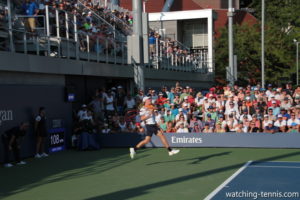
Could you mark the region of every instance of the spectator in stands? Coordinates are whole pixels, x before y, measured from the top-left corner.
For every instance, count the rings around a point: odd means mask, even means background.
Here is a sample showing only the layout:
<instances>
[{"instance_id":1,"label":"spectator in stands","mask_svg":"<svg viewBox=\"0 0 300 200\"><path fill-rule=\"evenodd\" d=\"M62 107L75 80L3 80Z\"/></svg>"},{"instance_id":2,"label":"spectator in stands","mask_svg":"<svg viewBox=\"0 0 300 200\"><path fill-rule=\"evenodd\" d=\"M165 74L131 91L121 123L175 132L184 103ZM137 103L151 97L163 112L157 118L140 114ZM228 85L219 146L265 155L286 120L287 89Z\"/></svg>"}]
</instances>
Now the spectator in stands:
<instances>
[{"instance_id":1,"label":"spectator in stands","mask_svg":"<svg viewBox=\"0 0 300 200\"><path fill-rule=\"evenodd\" d=\"M214 131L210 128L210 124L206 122L205 122L203 131L201 132L206 133L211 133Z\"/></svg>"},{"instance_id":2,"label":"spectator in stands","mask_svg":"<svg viewBox=\"0 0 300 200\"><path fill-rule=\"evenodd\" d=\"M19 126L15 127L12 128L4 132L5 133L1 135L4 151L4 167L11 167L13 166L10 162L9 156L10 158L10 152L13 152L17 165L23 165L27 163L23 161L21 161L20 156L20 150L21 146L20 139L25 135L29 125L27 122L22 122Z\"/></svg>"},{"instance_id":3,"label":"spectator in stands","mask_svg":"<svg viewBox=\"0 0 300 200\"><path fill-rule=\"evenodd\" d=\"M255 122L253 121L251 121L250 124L249 131L247 132L252 133L256 133L260 132L260 128L258 127L257 126Z\"/></svg>"},{"instance_id":4,"label":"spectator in stands","mask_svg":"<svg viewBox=\"0 0 300 200\"><path fill-rule=\"evenodd\" d=\"M216 128L215 128L214 132L219 133L225 133L226 132L225 128L222 127L222 122L218 121L216 124Z\"/></svg>"},{"instance_id":5,"label":"spectator in stands","mask_svg":"<svg viewBox=\"0 0 300 200\"><path fill-rule=\"evenodd\" d=\"M40 107L39 110L39 112L36 118L35 119L35 124L34 128L36 136L36 151L35 158L47 157L48 155L45 151L45 141L47 137L48 133L46 125L46 116L45 107Z\"/></svg>"},{"instance_id":6,"label":"spectator in stands","mask_svg":"<svg viewBox=\"0 0 300 200\"><path fill-rule=\"evenodd\" d=\"M116 109L115 110L115 106L114 104L115 100L112 94L112 91L108 91L107 95L104 100L104 103L106 111L106 117L111 116L113 116L114 113ZM124 101L122 104L123 106Z\"/></svg>"},{"instance_id":7,"label":"spectator in stands","mask_svg":"<svg viewBox=\"0 0 300 200\"><path fill-rule=\"evenodd\" d=\"M133 99L132 96L128 93L124 100L124 106L126 111L129 111L135 108L136 104L135 99L134 101L134 97Z\"/></svg>"},{"instance_id":8,"label":"spectator in stands","mask_svg":"<svg viewBox=\"0 0 300 200\"><path fill-rule=\"evenodd\" d=\"M78 120L80 121L84 119L87 115L87 105L84 104L80 107L82 108L78 111L77 116Z\"/></svg>"},{"instance_id":9,"label":"spectator in stands","mask_svg":"<svg viewBox=\"0 0 300 200\"><path fill-rule=\"evenodd\" d=\"M179 122L179 125L176 131L176 133L189 133L189 131L184 122Z\"/></svg>"},{"instance_id":10,"label":"spectator in stands","mask_svg":"<svg viewBox=\"0 0 300 200\"><path fill-rule=\"evenodd\" d=\"M106 124L105 122L104 127L101 132L104 134L110 134L111 133L111 129L109 127L107 123Z\"/></svg>"},{"instance_id":11,"label":"spectator in stands","mask_svg":"<svg viewBox=\"0 0 300 200\"><path fill-rule=\"evenodd\" d=\"M154 32L151 32L149 38L149 44L150 52L150 56L153 56L155 52L155 47L156 49L155 45L156 47L156 39L154 35Z\"/></svg>"},{"instance_id":12,"label":"spectator in stands","mask_svg":"<svg viewBox=\"0 0 300 200\"><path fill-rule=\"evenodd\" d=\"M278 128L273 125L273 122L269 122L267 126L265 127L264 128L264 132L268 133L272 133L273 134L277 132L278 132Z\"/></svg>"},{"instance_id":13,"label":"spectator in stands","mask_svg":"<svg viewBox=\"0 0 300 200\"><path fill-rule=\"evenodd\" d=\"M280 114L279 114L277 119L274 124L275 127L277 127L278 131L282 132L286 132L287 121L285 120L283 120L283 116Z\"/></svg>"},{"instance_id":14,"label":"spectator in stands","mask_svg":"<svg viewBox=\"0 0 300 200\"><path fill-rule=\"evenodd\" d=\"M29 31L33 34L36 30L36 20L35 16L37 16L39 12L39 8L35 0L30 0L29 2L27 1L24 5L25 11L26 9L26 14L28 18L27 20Z\"/></svg>"},{"instance_id":15,"label":"spectator in stands","mask_svg":"<svg viewBox=\"0 0 300 200\"><path fill-rule=\"evenodd\" d=\"M163 115L162 117L161 115L160 119L159 126L162 132L165 133L167 129L167 124Z\"/></svg>"},{"instance_id":16,"label":"spectator in stands","mask_svg":"<svg viewBox=\"0 0 300 200\"><path fill-rule=\"evenodd\" d=\"M90 102L89 106L92 108L94 115L95 122L97 123L104 120L104 113L103 104L103 100L100 95L98 95L94 97L93 101Z\"/></svg>"},{"instance_id":17,"label":"spectator in stands","mask_svg":"<svg viewBox=\"0 0 300 200\"><path fill-rule=\"evenodd\" d=\"M299 133L299 124L293 123L292 122L291 127L288 132L297 133Z\"/></svg>"}]
</instances>

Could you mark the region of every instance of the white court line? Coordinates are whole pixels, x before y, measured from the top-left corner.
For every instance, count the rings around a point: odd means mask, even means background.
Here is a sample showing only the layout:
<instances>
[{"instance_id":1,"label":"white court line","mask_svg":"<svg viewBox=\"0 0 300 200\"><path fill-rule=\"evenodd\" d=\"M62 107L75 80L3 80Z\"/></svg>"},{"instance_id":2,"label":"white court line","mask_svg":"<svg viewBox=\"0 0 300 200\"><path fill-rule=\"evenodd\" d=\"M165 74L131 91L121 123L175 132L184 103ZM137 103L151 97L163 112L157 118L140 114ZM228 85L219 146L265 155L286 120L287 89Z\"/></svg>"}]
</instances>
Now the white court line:
<instances>
[{"instance_id":1,"label":"white court line","mask_svg":"<svg viewBox=\"0 0 300 200\"><path fill-rule=\"evenodd\" d=\"M227 179L218 187L206 197L205 198L204 200L209 200L211 199L220 191L230 182L237 176L253 162L251 161L249 161L243 165L240 169L233 174Z\"/></svg>"},{"instance_id":2,"label":"white court line","mask_svg":"<svg viewBox=\"0 0 300 200\"><path fill-rule=\"evenodd\" d=\"M257 165L259 166L251 165L253 166L249 166L249 168L296 168L300 169L300 167L286 166L261 166Z\"/></svg>"},{"instance_id":3,"label":"white court line","mask_svg":"<svg viewBox=\"0 0 300 200\"><path fill-rule=\"evenodd\" d=\"M286 163L300 163L299 161L253 161L253 164L258 163L281 163L279 162Z\"/></svg>"}]
</instances>

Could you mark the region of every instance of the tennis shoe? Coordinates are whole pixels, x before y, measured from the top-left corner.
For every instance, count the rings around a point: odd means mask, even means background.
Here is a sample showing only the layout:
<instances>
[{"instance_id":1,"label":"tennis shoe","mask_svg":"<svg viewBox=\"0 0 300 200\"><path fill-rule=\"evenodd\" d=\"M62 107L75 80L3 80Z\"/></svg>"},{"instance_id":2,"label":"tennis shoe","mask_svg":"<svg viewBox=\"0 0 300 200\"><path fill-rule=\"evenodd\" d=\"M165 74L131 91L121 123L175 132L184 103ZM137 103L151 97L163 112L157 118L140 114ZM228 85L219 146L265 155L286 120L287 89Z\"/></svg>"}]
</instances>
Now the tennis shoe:
<instances>
[{"instance_id":1,"label":"tennis shoe","mask_svg":"<svg viewBox=\"0 0 300 200\"><path fill-rule=\"evenodd\" d=\"M173 149L172 151L169 151L169 156L172 156L179 153L181 151L177 149Z\"/></svg>"},{"instance_id":2,"label":"tennis shoe","mask_svg":"<svg viewBox=\"0 0 300 200\"><path fill-rule=\"evenodd\" d=\"M129 148L131 160L132 158L133 160L136 154L135 150L133 149L135 148Z\"/></svg>"}]
</instances>

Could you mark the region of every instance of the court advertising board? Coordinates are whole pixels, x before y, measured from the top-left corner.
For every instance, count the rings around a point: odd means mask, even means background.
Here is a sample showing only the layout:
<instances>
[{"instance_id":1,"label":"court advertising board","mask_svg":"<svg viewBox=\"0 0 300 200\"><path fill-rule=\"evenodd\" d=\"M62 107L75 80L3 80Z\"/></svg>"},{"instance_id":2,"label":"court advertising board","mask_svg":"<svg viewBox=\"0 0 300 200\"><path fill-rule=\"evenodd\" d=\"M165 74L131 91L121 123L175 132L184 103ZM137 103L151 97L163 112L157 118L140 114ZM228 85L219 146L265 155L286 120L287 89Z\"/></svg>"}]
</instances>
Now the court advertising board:
<instances>
[{"instance_id":1,"label":"court advertising board","mask_svg":"<svg viewBox=\"0 0 300 200\"><path fill-rule=\"evenodd\" d=\"M164 133L171 147L245 147L252 148L250 147L259 148L300 148L300 133L277 133L273 134L267 133ZM116 134L100 134L101 147L129 147L135 145L146 136L144 134L134 133L118 133ZM158 136L153 135L150 143L145 146L147 147L163 147L163 146Z\"/></svg>"},{"instance_id":2,"label":"court advertising board","mask_svg":"<svg viewBox=\"0 0 300 200\"><path fill-rule=\"evenodd\" d=\"M65 135L65 129L63 128L53 128L48 131L50 135L50 143L49 152L51 153L61 151L65 149L65 143L64 139Z\"/></svg>"}]
</instances>

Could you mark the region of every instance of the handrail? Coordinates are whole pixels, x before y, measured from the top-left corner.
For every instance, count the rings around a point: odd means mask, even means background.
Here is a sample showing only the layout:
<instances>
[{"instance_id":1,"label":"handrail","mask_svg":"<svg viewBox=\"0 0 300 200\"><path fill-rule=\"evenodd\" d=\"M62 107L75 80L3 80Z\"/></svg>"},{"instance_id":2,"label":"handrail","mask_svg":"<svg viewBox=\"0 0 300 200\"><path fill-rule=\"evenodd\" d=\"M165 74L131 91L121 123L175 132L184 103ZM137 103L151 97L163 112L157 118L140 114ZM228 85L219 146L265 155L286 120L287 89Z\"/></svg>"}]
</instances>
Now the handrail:
<instances>
[{"instance_id":1,"label":"handrail","mask_svg":"<svg viewBox=\"0 0 300 200\"><path fill-rule=\"evenodd\" d=\"M130 31L126 34L130 35L132 32L132 27L127 24L122 20L118 18L115 14L112 13L112 10L111 10L107 13L105 14L107 14L119 23L120 23L127 28L125 29ZM99 15L92 9L91 9L86 6L79 0L78 1L79 3L94 14L95 15L103 20L111 26L115 30L119 33L122 31L119 31L112 25Z\"/></svg>"},{"instance_id":2,"label":"handrail","mask_svg":"<svg viewBox=\"0 0 300 200\"><path fill-rule=\"evenodd\" d=\"M93 10L84 5L80 0L76 1L81 4L83 7L87 9L100 19L111 28L112 28L114 33L119 32L117 33L122 34L117 30L116 30L114 26L113 26L103 18L99 15Z\"/></svg>"},{"instance_id":3,"label":"handrail","mask_svg":"<svg viewBox=\"0 0 300 200\"><path fill-rule=\"evenodd\" d=\"M43 18L43 22L44 26L42 27L35 27L36 30L44 30L44 34L46 30L45 27L46 24L45 17L44 15L34 15L30 16L26 15L15 15L16 19L23 18Z\"/></svg>"}]
</instances>

